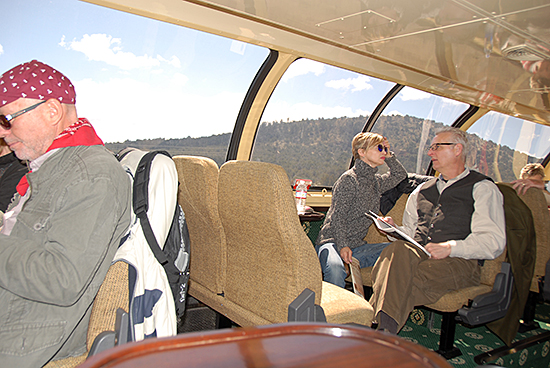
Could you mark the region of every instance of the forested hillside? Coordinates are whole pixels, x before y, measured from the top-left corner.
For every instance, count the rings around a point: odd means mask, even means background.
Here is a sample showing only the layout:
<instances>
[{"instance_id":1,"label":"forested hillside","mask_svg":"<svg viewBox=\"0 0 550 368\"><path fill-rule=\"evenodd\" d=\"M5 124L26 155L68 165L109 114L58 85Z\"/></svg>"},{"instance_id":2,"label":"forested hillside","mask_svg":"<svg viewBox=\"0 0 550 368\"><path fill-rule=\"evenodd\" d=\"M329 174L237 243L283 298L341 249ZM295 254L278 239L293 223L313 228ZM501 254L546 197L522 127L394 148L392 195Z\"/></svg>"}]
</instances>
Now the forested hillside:
<instances>
[{"instance_id":1,"label":"forested hillside","mask_svg":"<svg viewBox=\"0 0 550 368\"><path fill-rule=\"evenodd\" d=\"M188 155L203 156L211 158L220 166L224 163L231 134L226 132L225 134L215 135L207 137L193 138L170 139L166 140L161 138L153 139L120 142L114 143L106 143L105 146L115 154L124 148L131 147L147 150L167 150L172 156L181 155Z\"/></svg>"},{"instance_id":2,"label":"forested hillside","mask_svg":"<svg viewBox=\"0 0 550 368\"><path fill-rule=\"evenodd\" d=\"M351 141L356 134L361 131L367 118L361 116L354 118L341 118L310 120L288 123L263 123L258 130L257 139L252 156L252 160L275 163L283 167L291 180L297 178L308 178L313 180L315 185L332 185L337 178L347 169L351 158Z\"/></svg>"},{"instance_id":3,"label":"forested hillside","mask_svg":"<svg viewBox=\"0 0 550 368\"><path fill-rule=\"evenodd\" d=\"M362 116L353 118L346 117L329 119L306 120L291 122L262 123L258 130L256 142L251 159L257 161L270 162L283 166L291 180L298 178L308 178L313 180L315 185L331 185L349 167L352 138L363 128L367 117ZM426 149L434 135L434 131L443 124L408 116L381 116L375 127L374 131L388 137L392 149L409 172L425 173L430 160L426 153ZM107 143L106 147L115 152L126 147L134 147L147 150L164 149L174 155L194 155L210 157L221 166L225 160L230 133L197 138L137 140L120 143ZM471 159L468 166L475 168L499 181L510 181L516 179L515 175L527 161L528 157L524 154L482 139L475 135L470 135L471 149Z\"/></svg>"}]
</instances>

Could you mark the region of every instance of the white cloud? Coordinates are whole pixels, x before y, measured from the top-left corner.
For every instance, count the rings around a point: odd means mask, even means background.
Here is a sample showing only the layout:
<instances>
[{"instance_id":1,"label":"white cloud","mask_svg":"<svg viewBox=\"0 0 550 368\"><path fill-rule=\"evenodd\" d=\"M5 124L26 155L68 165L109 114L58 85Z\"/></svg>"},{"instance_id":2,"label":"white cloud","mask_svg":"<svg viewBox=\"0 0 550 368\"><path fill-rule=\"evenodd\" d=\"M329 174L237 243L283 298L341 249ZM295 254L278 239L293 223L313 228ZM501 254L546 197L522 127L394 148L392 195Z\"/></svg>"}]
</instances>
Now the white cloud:
<instances>
[{"instance_id":1,"label":"white cloud","mask_svg":"<svg viewBox=\"0 0 550 368\"><path fill-rule=\"evenodd\" d=\"M411 88L404 88L400 94L399 95L402 101L417 100L427 99L431 97L432 95L423 91L418 90Z\"/></svg>"},{"instance_id":2,"label":"white cloud","mask_svg":"<svg viewBox=\"0 0 550 368\"><path fill-rule=\"evenodd\" d=\"M175 56L173 56L168 60L169 59L165 59L159 55L157 55L157 59L162 62L165 62L177 68L179 68L181 67L181 63L179 59Z\"/></svg>"},{"instance_id":3,"label":"white cloud","mask_svg":"<svg viewBox=\"0 0 550 368\"><path fill-rule=\"evenodd\" d=\"M355 78L351 78L335 80L327 81L325 84L326 87L337 89L342 89L347 90L351 88L353 93L354 92L365 90L373 89L373 85L369 84L370 78L366 76L359 76Z\"/></svg>"},{"instance_id":4,"label":"white cloud","mask_svg":"<svg viewBox=\"0 0 550 368\"><path fill-rule=\"evenodd\" d=\"M166 59L159 55L153 57L146 54L139 56L129 52L123 51L122 40L105 34L93 34L91 35L85 34L81 40L74 40L66 43L64 35L59 44L59 45L69 50L73 50L83 53L89 59L95 61L101 61L124 70L130 70L140 68L144 68L159 67L163 62L178 68L181 66L181 62L176 56L172 56L170 59Z\"/></svg>"},{"instance_id":5,"label":"white cloud","mask_svg":"<svg viewBox=\"0 0 550 368\"><path fill-rule=\"evenodd\" d=\"M172 78L172 83L176 85L183 86L188 82L189 78L185 75L181 73L174 73L173 77Z\"/></svg>"},{"instance_id":6,"label":"white cloud","mask_svg":"<svg viewBox=\"0 0 550 368\"><path fill-rule=\"evenodd\" d=\"M289 67L283 76L282 81L285 82L295 77L312 73L316 76L318 76L324 73L326 69L324 64L314 61L307 59L299 59L292 63Z\"/></svg>"},{"instance_id":7,"label":"white cloud","mask_svg":"<svg viewBox=\"0 0 550 368\"><path fill-rule=\"evenodd\" d=\"M137 139L197 137L231 132L244 96L244 93L224 93L208 96L185 93L181 87L187 80L187 76L177 73L171 78L172 84L159 87L152 87L148 84L127 78L112 79L108 82L102 83L89 79L74 82L77 93L77 107L79 116L86 117L91 121L100 137L106 142L113 142Z\"/></svg>"},{"instance_id":8,"label":"white cloud","mask_svg":"<svg viewBox=\"0 0 550 368\"><path fill-rule=\"evenodd\" d=\"M262 122L285 121L298 121L304 119L328 118L348 116L347 117L365 116L371 113L367 111L358 109L354 111L351 107L335 106L324 106L319 104L315 104L307 102L303 103L299 103L291 105L283 101L275 101L268 103L261 120Z\"/></svg>"},{"instance_id":9,"label":"white cloud","mask_svg":"<svg viewBox=\"0 0 550 368\"><path fill-rule=\"evenodd\" d=\"M0 43L0 55L4 54L4 50L2 45Z\"/></svg>"}]
</instances>

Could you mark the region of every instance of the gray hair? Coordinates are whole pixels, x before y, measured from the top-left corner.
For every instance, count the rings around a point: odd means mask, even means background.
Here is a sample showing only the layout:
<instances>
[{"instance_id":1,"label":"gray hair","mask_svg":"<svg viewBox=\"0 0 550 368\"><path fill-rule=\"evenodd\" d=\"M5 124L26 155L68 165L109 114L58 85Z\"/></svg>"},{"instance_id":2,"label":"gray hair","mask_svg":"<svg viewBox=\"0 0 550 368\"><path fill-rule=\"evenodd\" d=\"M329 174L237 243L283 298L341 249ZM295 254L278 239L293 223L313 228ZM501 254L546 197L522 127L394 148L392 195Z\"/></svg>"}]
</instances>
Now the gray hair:
<instances>
[{"instance_id":1,"label":"gray hair","mask_svg":"<svg viewBox=\"0 0 550 368\"><path fill-rule=\"evenodd\" d=\"M469 143L468 138L466 132L454 127L449 126L445 126L435 131L435 136L444 133L450 133L452 138L450 139L453 141L448 143L456 143L461 144L463 148L462 151L462 157L466 163L469 150Z\"/></svg>"}]
</instances>

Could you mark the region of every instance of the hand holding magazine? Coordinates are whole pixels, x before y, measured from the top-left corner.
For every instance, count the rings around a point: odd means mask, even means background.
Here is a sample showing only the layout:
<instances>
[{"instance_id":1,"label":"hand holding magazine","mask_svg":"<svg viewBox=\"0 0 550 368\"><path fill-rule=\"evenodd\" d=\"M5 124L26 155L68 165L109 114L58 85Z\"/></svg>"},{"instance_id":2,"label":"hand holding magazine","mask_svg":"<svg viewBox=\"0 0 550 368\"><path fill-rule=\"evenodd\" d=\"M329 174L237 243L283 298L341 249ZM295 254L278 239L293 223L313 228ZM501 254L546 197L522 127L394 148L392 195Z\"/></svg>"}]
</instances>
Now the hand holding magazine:
<instances>
[{"instance_id":1,"label":"hand holding magazine","mask_svg":"<svg viewBox=\"0 0 550 368\"><path fill-rule=\"evenodd\" d=\"M392 225L385 221L379 216L375 213L371 211L368 213L364 213L371 218L378 229L383 232L390 236L395 238L401 240L411 243L416 246L420 249L430 257L432 256L425 248L408 235Z\"/></svg>"}]
</instances>

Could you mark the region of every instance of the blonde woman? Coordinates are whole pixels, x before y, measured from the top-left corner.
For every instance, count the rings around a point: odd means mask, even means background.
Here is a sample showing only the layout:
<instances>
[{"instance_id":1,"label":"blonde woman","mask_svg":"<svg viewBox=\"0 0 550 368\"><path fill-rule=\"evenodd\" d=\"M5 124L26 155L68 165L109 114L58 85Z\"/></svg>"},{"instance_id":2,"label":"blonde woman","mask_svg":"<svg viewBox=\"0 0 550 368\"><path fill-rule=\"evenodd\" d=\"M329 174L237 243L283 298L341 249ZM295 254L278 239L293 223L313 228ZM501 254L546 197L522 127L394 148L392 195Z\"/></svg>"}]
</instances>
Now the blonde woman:
<instances>
[{"instance_id":1,"label":"blonde woman","mask_svg":"<svg viewBox=\"0 0 550 368\"><path fill-rule=\"evenodd\" d=\"M343 173L333 186L332 195L332 202L316 242L316 250L320 260L324 280L344 288L346 274L344 263L351 263L352 256L359 260L361 267L373 266L381 252L389 243L368 244L363 240L372 221L365 213L371 211L378 213L380 206L380 198L382 193L396 186L408 176L405 169L390 150L389 141L384 137L375 133L358 133L352 141L352 150L355 161L354 167ZM377 173L378 167L384 163L388 165L390 172L382 175Z\"/></svg>"}]
</instances>

